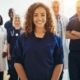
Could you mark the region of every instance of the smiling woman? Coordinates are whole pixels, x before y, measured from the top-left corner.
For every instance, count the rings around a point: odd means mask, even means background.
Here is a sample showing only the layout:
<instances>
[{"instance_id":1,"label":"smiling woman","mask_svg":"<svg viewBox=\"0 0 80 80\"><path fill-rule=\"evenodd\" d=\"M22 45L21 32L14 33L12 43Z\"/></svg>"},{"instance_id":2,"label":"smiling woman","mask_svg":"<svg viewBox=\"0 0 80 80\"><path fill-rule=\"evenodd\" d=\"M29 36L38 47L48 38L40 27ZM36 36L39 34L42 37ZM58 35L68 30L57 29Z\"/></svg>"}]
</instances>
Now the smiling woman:
<instances>
[{"instance_id":1,"label":"smiling woman","mask_svg":"<svg viewBox=\"0 0 80 80\"><path fill-rule=\"evenodd\" d=\"M50 12L50 8L44 4L39 2L35 3L31 5L30 6L27 11L25 15L25 20L24 24L23 31L22 35L20 35L16 43L14 50L14 55L13 57L15 61L14 64L16 70L21 80L58 80L60 74L62 69L63 63L63 50L62 45L61 38L55 35L54 32L54 28L55 26L53 25L54 21L52 17L52 13Z\"/></svg>"},{"instance_id":2,"label":"smiling woman","mask_svg":"<svg viewBox=\"0 0 80 80\"><path fill-rule=\"evenodd\" d=\"M15 14L13 18L13 27L11 27L8 31L7 39L8 45L8 60L10 61L11 69L11 77L13 80L17 80L18 78L17 74L14 68L14 59L12 58L13 52L14 47L17 39L20 34L21 28L21 23L20 16L17 14ZM14 78L14 76L15 76L15 77Z\"/></svg>"},{"instance_id":3,"label":"smiling woman","mask_svg":"<svg viewBox=\"0 0 80 80\"><path fill-rule=\"evenodd\" d=\"M33 21L36 26L37 29L37 27L40 28L42 27L43 29L46 22L46 12L44 8L40 7L36 9L33 16Z\"/></svg>"}]
</instances>

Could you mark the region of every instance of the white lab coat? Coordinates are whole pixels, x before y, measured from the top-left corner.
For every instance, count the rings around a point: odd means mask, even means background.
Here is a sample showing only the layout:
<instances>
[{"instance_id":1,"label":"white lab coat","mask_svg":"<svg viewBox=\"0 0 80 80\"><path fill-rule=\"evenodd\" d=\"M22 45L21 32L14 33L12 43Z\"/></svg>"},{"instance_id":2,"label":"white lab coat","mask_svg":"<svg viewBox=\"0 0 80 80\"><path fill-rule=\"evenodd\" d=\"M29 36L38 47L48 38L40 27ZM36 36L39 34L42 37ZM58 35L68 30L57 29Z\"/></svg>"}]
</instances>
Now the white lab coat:
<instances>
[{"instance_id":1,"label":"white lab coat","mask_svg":"<svg viewBox=\"0 0 80 80\"><path fill-rule=\"evenodd\" d=\"M0 26L0 72L3 71L8 70L8 67L7 56L4 58L2 58L2 54L3 52L7 52L7 34L6 29L3 28L5 27Z\"/></svg>"},{"instance_id":2,"label":"white lab coat","mask_svg":"<svg viewBox=\"0 0 80 80\"><path fill-rule=\"evenodd\" d=\"M63 46L64 58L64 67L65 69L68 68L68 59L69 47L69 41L71 40L65 38L67 37L65 35L66 31L66 27L68 23L69 20L64 16L62 15L60 15L60 19L62 27L62 32L63 40L62 38Z\"/></svg>"}]
</instances>

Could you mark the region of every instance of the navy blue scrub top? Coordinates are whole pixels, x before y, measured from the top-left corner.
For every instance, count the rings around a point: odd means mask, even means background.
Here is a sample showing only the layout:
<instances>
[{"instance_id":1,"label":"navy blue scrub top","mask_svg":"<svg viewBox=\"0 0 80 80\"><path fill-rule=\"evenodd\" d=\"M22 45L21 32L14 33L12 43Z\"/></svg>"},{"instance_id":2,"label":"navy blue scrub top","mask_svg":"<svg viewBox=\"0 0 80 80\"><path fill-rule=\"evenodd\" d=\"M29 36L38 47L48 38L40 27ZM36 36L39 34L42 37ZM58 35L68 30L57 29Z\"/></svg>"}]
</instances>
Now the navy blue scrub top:
<instances>
[{"instance_id":1,"label":"navy blue scrub top","mask_svg":"<svg viewBox=\"0 0 80 80\"><path fill-rule=\"evenodd\" d=\"M80 32L80 22L77 16L76 18L74 18L70 19L70 20L67 27L67 31L71 31L74 30ZM80 39L76 39L74 40L70 40L70 44L69 47L70 51L80 51Z\"/></svg>"},{"instance_id":2,"label":"navy blue scrub top","mask_svg":"<svg viewBox=\"0 0 80 80\"><path fill-rule=\"evenodd\" d=\"M51 33L46 33L45 35L40 41L38 40L37 39L34 33L32 33L32 34L26 37L25 34L23 34L19 36L14 49L14 61L15 63L19 63L23 65L24 70L28 78L28 80L50 80L52 75L52 73L54 69L55 65L62 64L63 64L63 51L61 38Z\"/></svg>"},{"instance_id":3,"label":"navy blue scrub top","mask_svg":"<svg viewBox=\"0 0 80 80\"><path fill-rule=\"evenodd\" d=\"M12 22L8 21L7 21L4 26L6 29L8 33L8 30L13 27L12 24Z\"/></svg>"},{"instance_id":4,"label":"navy blue scrub top","mask_svg":"<svg viewBox=\"0 0 80 80\"><path fill-rule=\"evenodd\" d=\"M7 36L7 40L10 45L10 52L12 55L14 47L17 39L20 34L20 33L22 29L20 28L21 29L16 29L13 27L9 29Z\"/></svg>"}]
</instances>

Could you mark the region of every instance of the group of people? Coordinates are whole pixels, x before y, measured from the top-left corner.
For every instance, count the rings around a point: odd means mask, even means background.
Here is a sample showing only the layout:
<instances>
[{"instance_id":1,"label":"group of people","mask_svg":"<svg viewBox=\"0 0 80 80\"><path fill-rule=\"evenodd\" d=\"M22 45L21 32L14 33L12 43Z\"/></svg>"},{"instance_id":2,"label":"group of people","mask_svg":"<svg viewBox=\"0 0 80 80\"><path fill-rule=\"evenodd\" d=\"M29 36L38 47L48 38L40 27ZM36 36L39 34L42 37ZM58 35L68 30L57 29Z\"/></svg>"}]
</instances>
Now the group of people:
<instances>
[{"instance_id":1,"label":"group of people","mask_svg":"<svg viewBox=\"0 0 80 80\"><path fill-rule=\"evenodd\" d=\"M21 29L22 31L21 20L19 14L15 14L15 12L13 8L10 8L8 14L10 18L10 20L6 22L4 26L0 26L0 42L1 46L0 51L0 80L3 80L3 76L4 76L3 72L6 70L8 70L8 74L10 74L10 76L9 80L18 80L18 76L14 67L14 60L12 56L13 54L13 50L17 39L20 34ZM3 23L3 19L1 15L0 17L0 25L4 24Z\"/></svg>"},{"instance_id":2,"label":"group of people","mask_svg":"<svg viewBox=\"0 0 80 80\"><path fill-rule=\"evenodd\" d=\"M70 18L70 20L69 20L64 16L59 13L60 9L60 5L59 1L53 1L51 7L53 11L53 13L51 12L50 8L46 5L40 2L33 3L28 9L26 12L23 27L21 24L21 20L19 14L16 14L13 8L9 9L9 13L10 20L5 23L4 27L1 26L3 22L1 15L0 18L0 45L1 43L0 52L0 79L3 80L3 72L6 70L8 70L8 74L10 74L10 76L9 80L18 80L18 76L20 80L62 80L64 71L65 68L69 69L69 74L70 80L80 80L80 59L79 61L80 53L79 55L80 49L79 47L80 43L80 32L79 28L80 24L80 1L77 1L76 4L76 11L77 16L75 17ZM7 63L7 58L8 60L8 66ZM70 39L70 44L69 42ZM52 14L54 13L54 15ZM53 19L54 18L56 19Z\"/></svg>"}]
</instances>

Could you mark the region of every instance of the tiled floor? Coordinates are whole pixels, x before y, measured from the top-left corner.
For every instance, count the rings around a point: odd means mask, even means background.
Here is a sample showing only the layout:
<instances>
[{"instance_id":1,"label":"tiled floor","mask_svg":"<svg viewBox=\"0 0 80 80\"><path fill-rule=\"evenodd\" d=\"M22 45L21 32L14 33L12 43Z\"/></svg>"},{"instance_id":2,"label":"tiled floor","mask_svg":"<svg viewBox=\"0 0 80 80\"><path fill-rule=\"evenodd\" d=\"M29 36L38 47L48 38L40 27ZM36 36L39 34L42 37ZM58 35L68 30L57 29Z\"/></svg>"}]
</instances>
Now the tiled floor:
<instances>
[{"instance_id":1,"label":"tiled floor","mask_svg":"<svg viewBox=\"0 0 80 80\"><path fill-rule=\"evenodd\" d=\"M68 70L66 69L65 68L64 73L63 80L69 80ZM7 71L5 71L4 76L4 80L8 80L10 76L8 74L7 76Z\"/></svg>"}]
</instances>

